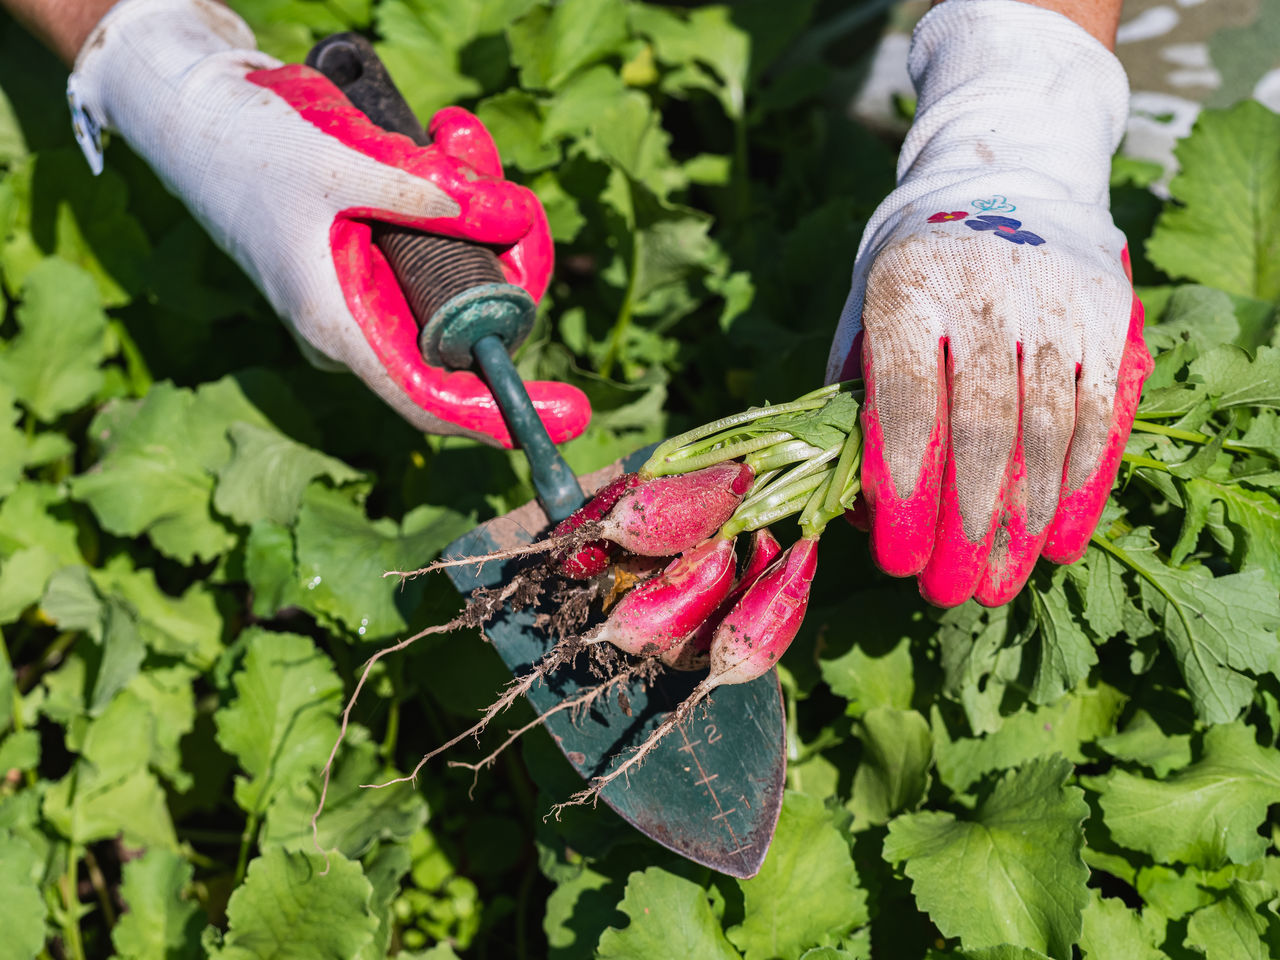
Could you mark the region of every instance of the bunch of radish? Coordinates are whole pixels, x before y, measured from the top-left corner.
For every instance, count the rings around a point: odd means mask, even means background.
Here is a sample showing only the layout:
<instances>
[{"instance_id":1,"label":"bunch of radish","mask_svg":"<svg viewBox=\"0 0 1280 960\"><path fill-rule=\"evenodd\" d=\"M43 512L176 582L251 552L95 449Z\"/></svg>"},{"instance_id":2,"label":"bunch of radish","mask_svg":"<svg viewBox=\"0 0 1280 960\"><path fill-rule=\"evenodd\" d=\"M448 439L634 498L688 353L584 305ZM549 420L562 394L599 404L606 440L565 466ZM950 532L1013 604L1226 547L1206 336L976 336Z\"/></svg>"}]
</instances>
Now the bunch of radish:
<instances>
[{"instance_id":1,"label":"bunch of radish","mask_svg":"<svg viewBox=\"0 0 1280 960\"><path fill-rule=\"evenodd\" d=\"M851 507L857 494L861 442L855 381L830 385L788 403L759 407L707 424L661 443L638 472L617 478L540 542L479 557L452 558L410 573L395 571L387 575L414 576L447 566L495 561L539 552L550 556L531 579L526 572L495 591L476 591L463 615L381 651L369 660L343 715L344 724L375 661L427 634L479 625L505 604L532 603L548 580L582 584L577 595L598 598L609 580L606 620L585 632L569 631L528 673L509 684L473 727L426 754L410 774L380 786L412 779L430 758L475 734L534 685L587 650L617 649L632 658L600 685L556 706L555 710L583 708L631 679L647 679L663 668L709 671L686 699L628 757L567 802L591 802L606 785L635 766L718 686L749 682L767 673L789 646L803 622L815 573L818 540L827 525ZM798 515L799 536L784 550L769 526ZM461 766L481 770L526 727L482 761ZM322 773L326 789L341 735Z\"/></svg>"},{"instance_id":2,"label":"bunch of radish","mask_svg":"<svg viewBox=\"0 0 1280 960\"><path fill-rule=\"evenodd\" d=\"M857 424L858 405L850 384L836 384L786 404L757 408L703 426L662 443L638 472L618 478L552 532L551 542L564 542L553 562L562 576L586 579L604 574L618 557L673 557L661 570L631 588L612 607L606 620L583 638L587 644L608 643L633 657L656 658L671 668L710 671L685 702L630 757L574 800L589 798L638 761L718 685L751 682L771 669L796 636L805 614L816 567L818 539L829 522L845 513L858 493L861 434ZM799 538L784 551L768 526L798 513ZM746 560L737 562L738 540L746 541Z\"/></svg>"}]
</instances>

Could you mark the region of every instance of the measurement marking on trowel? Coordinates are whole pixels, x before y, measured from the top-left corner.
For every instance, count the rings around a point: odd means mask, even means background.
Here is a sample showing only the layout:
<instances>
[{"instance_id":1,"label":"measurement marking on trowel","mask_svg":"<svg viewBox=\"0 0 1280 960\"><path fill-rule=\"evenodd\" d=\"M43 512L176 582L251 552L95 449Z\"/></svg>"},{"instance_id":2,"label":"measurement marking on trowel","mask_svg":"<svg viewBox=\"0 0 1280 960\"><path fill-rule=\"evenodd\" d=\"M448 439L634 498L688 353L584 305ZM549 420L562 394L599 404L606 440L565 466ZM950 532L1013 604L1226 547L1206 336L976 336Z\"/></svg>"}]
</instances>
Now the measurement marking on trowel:
<instances>
[{"instance_id":1,"label":"measurement marking on trowel","mask_svg":"<svg viewBox=\"0 0 1280 960\"><path fill-rule=\"evenodd\" d=\"M708 775L703 767L694 747L703 741L690 741L682 725L677 725L677 729L685 743L679 750L688 752L696 767L701 779L695 782L698 785L704 785L719 813L711 818L712 822L721 821L728 832L735 848L730 852L734 854L740 853L750 848L752 844L743 845L737 836L731 824L726 818L737 810L737 806L725 811L710 781L717 778L718 774Z\"/></svg>"}]
</instances>

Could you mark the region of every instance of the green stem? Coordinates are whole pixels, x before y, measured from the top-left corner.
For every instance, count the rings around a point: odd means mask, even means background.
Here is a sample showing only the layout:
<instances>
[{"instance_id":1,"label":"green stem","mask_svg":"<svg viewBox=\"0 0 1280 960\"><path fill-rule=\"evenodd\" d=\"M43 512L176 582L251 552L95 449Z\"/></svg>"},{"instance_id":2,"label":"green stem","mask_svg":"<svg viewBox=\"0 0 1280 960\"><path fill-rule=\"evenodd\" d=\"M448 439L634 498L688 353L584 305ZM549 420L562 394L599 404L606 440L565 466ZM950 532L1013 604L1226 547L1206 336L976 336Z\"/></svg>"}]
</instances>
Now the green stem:
<instances>
[{"instance_id":1,"label":"green stem","mask_svg":"<svg viewBox=\"0 0 1280 960\"><path fill-rule=\"evenodd\" d=\"M1169 465L1154 459L1126 453L1122 455L1122 462L1138 467L1144 467L1168 473L1169 472Z\"/></svg>"},{"instance_id":2,"label":"green stem","mask_svg":"<svg viewBox=\"0 0 1280 960\"><path fill-rule=\"evenodd\" d=\"M250 813L245 829L242 835L234 879L234 885L238 887L245 877L250 849L256 841L259 822L259 813L255 811Z\"/></svg>"},{"instance_id":3,"label":"green stem","mask_svg":"<svg viewBox=\"0 0 1280 960\"><path fill-rule=\"evenodd\" d=\"M1206 444L1212 442L1215 438L1196 431L1183 430L1156 423L1135 420L1132 430L1139 432L1163 436L1187 442ZM1232 451L1245 453L1254 452L1255 448L1250 446L1230 441L1223 441L1223 447Z\"/></svg>"},{"instance_id":4,"label":"green stem","mask_svg":"<svg viewBox=\"0 0 1280 960\"><path fill-rule=\"evenodd\" d=\"M787 403L755 408L713 421L671 438L660 444L640 471L644 476L652 475L651 470L666 460L671 454L692 443L739 426L770 416L807 411L821 407L845 385L838 382Z\"/></svg>"},{"instance_id":5,"label":"green stem","mask_svg":"<svg viewBox=\"0 0 1280 960\"><path fill-rule=\"evenodd\" d=\"M97 896L108 931L114 926L117 919L111 901L111 895L104 876L90 847L86 846L84 850L84 857L91 884Z\"/></svg>"},{"instance_id":6,"label":"green stem","mask_svg":"<svg viewBox=\"0 0 1280 960\"><path fill-rule=\"evenodd\" d=\"M742 532L761 528L804 509L815 489L819 488L830 476L832 469L828 468L821 473L811 474L775 487L770 495L749 505L745 503L739 507L721 529L721 536L731 538Z\"/></svg>"},{"instance_id":7,"label":"green stem","mask_svg":"<svg viewBox=\"0 0 1280 960\"><path fill-rule=\"evenodd\" d=\"M621 304L610 335L610 342L599 369L600 376L608 379L621 351L623 340L630 326L634 307L634 300L637 287L641 254L641 231L637 230L632 234L633 246L627 284ZM634 191L632 191L632 205L634 209Z\"/></svg>"},{"instance_id":8,"label":"green stem","mask_svg":"<svg viewBox=\"0 0 1280 960\"><path fill-rule=\"evenodd\" d=\"M821 453L821 449L802 440L790 440L753 453L746 457L745 461L753 470L756 476L756 483L762 483L761 478L766 472L806 460Z\"/></svg>"},{"instance_id":9,"label":"green stem","mask_svg":"<svg viewBox=\"0 0 1280 960\"><path fill-rule=\"evenodd\" d=\"M393 698L388 710L387 724L381 748L382 756L388 763L392 762L397 742L400 717L400 700Z\"/></svg>"},{"instance_id":10,"label":"green stem","mask_svg":"<svg viewBox=\"0 0 1280 960\"><path fill-rule=\"evenodd\" d=\"M791 440L793 435L781 430L745 440L713 448L704 453L686 456L682 450L664 459L663 465L645 471L652 477L687 473L763 450Z\"/></svg>"},{"instance_id":11,"label":"green stem","mask_svg":"<svg viewBox=\"0 0 1280 960\"><path fill-rule=\"evenodd\" d=\"M823 470L826 464L838 456L842 447L838 445L833 445L815 456L810 458L780 477L767 484L755 483L750 493L739 506L738 511L749 509L797 481Z\"/></svg>"},{"instance_id":12,"label":"green stem","mask_svg":"<svg viewBox=\"0 0 1280 960\"><path fill-rule=\"evenodd\" d=\"M66 870L59 881L65 911L62 918L63 934L66 948L72 960L86 960L79 924L78 909L78 899L76 895L76 878L78 871L79 856L76 852L76 846L73 842L68 848Z\"/></svg>"}]
</instances>

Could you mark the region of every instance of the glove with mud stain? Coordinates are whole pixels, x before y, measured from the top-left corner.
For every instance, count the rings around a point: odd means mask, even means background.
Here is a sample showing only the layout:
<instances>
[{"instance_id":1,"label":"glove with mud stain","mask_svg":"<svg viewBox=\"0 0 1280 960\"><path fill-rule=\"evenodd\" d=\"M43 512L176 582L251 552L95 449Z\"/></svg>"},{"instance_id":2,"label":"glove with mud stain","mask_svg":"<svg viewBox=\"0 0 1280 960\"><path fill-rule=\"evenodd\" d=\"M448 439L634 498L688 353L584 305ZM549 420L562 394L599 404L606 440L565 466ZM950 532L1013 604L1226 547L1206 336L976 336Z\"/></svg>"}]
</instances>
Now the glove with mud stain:
<instances>
[{"instance_id":1,"label":"glove with mud stain","mask_svg":"<svg viewBox=\"0 0 1280 960\"><path fill-rule=\"evenodd\" d=\"M1064 564L1082 557L1112 485L1151 358L1142 339L1142 308L1132 291L1124 236L1114 225L1108 208L1110 159L1121 137L1128 109L1128 83L1119 61L1085 30L1059 14L1013 0L946 0L922 19L913 36L908 65L919 96L917 115L899 156L898 186L869 220L855 263L852 288L831 349L828 380L865 376L863 491L874 559L891 575L917 575L922 596L939 606L953 606L973 596L988 606L1007 602L1021 589L1039 556Z\"/></svg>"}]
</instances>

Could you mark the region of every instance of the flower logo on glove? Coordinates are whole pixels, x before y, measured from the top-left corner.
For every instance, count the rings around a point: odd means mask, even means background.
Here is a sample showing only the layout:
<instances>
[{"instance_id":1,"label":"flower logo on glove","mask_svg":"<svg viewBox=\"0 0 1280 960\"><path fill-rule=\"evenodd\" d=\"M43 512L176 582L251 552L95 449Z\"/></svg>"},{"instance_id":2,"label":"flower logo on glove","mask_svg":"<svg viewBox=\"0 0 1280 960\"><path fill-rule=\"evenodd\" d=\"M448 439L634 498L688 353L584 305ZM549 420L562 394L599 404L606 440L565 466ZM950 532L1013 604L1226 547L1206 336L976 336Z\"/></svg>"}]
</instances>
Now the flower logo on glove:
<instances>
[{"instance_id":1,"label":"flower logo on glove","mask_svg":"<svg viewBox=\"0 0 1280 960\"><path fill-rule=\"evenodd\" d=\"M1029 244L1035 246L1045 243L1045 239L1029 231L1020 229L1022 225L1021 221L1012 218L992 215L983 215L974 219L965 221L966 226L979 231L992 231L997 236L1016 244Z\"/></svg>"},{"instance_id":2,"label":"flower logo on glove","mask_svg":"<svg viewBox=\"0 0 1280 960\"><path fill-rule=\"evenodd\" d=\"M969 212L963 211L940 212L936 213L929 217L927 222L932 223L941 223L964 219L969 216Z\"/></svg>"}]
</instances>

